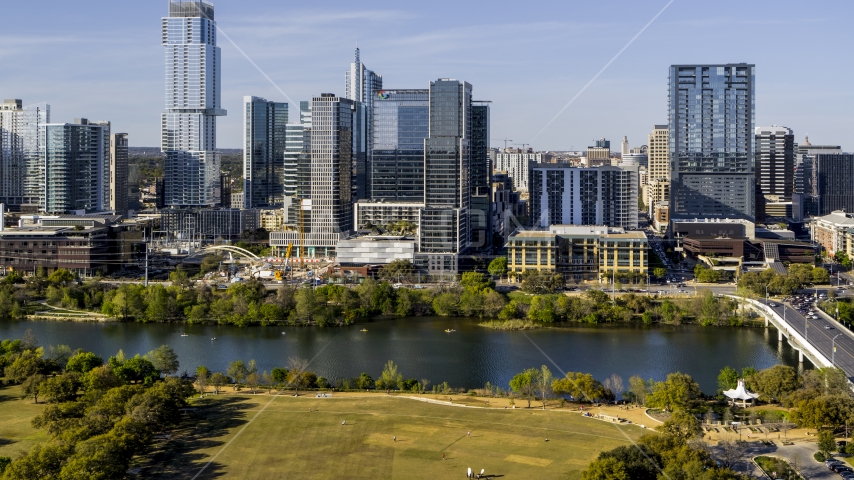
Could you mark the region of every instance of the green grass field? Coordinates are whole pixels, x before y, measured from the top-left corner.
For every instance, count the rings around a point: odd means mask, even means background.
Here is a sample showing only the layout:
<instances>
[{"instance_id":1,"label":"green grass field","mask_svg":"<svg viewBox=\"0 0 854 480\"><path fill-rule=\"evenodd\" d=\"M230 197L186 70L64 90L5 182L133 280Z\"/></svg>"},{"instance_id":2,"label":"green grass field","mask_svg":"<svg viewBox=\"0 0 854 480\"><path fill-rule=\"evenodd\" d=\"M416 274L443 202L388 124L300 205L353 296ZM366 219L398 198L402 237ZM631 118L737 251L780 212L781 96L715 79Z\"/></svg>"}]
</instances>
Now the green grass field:
<instances>
[{"instance_id":1,"label":"green grass field","mask_svg":"<svg viewBox=\"0 0 854 480\"><path fill-rule=\"evenodd\" d=\"M199 478L265 479L270 478L370 478L463 478L467 468L506 478L580 478L580 471L602 451L626 444L640 435L641 430L634 426L617 426L564 411L545 411L533 409L476 409L437 405L377 394L373 395L318 399L312 395L303 397L232 395L211 396L195 403L199 408L171 438L163 441L148 455L135 463L148 478L191 478L219 453Z\"/></svg>"},{"instance_id":2,"label":"green grass field","mask_svg":"<svg viewBox=\"0 0 854 480\"><path fill-rule=\"evenodd\" d=\"M43 404L34 404L31 399L21 400L21 393L20 386L0 386L0 456L7 456L14 459L20 456L31 448L34 444L48 438L45 432L33 429L30 421L41 412L44 406Z\"/></svg>"}]
</instances>

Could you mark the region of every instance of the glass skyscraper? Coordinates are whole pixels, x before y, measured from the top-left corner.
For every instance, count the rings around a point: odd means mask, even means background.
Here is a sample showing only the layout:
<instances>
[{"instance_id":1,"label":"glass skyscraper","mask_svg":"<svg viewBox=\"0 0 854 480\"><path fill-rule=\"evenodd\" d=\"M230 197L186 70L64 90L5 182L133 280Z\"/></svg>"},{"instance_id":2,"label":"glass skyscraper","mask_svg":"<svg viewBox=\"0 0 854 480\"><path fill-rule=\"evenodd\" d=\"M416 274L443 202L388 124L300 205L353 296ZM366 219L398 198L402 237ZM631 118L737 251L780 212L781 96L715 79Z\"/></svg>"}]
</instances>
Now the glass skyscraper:
<instances>
[{"instance_id":1,"label":"glass skyscraper","mask_svg":"<svg viewBox=\"0 0 854 480\"><path fill-rule=\"evenodd\" d=\"M450 79L440 79L430 83L430 136L425 142L425 206L421 215L419 252L456 256L469 247L470 231L468 221L471 193L471 177L472 87L469 83ZM449 256L445 260L452 261Z\"/></svg>"},{"instance_id":2,"label":"glass skyscraper","mask_svg":"<svg viewBox=\"0 0 854 480\"><path fill-rule=\"evenodd\" d=\"M357 131L364 131L365 136L356 139L365 143L364 155L358 154L354 157L353 192L353 201L371 198L371 193L370 189L372 184L370 160L372 156L370 140L372 136L372 121L374 101L378 92L383 89L383 81L382 76L367 68L360 60L360 50L356 47L354 59L349 68L345 73L345 98L364 104L364 120L355 119L364 123L364 128L357 128Z\"/></svg>"},{"instance_id":3,"label":"glass skyscraper","mask_svg":"<svg viewBox=\"0 0 854 480\"><path fill-rule=\"evenodd\" d=\"M742 64L712 65L674 65L670 67L669 91L669 144L671 164L671 218L729 218L754 219L754 154L755 78L754 65Z\"/></svg>"},{"instance_id":4,"label":"glass skyscraper","mask_svg":"<svg viewBox=\"0 0 854 480\"><path fill-rule=\"evenodd\" d=\"M166 76L166 110L161 119L161 148L164 154L165 204L174 207L197 206L213 206L219 202L220 157L216 150L216 117L227 114L220 106L221 76L221 51L216 45L216 28L213 4L203 0L169 0L169 16L162 19L162 44L165 48Z\"/></svg>"},{"instance_id":5,"label":"glass skyscraper","mask_svg":"<svg viewBox=\"0 0 854 480\"><path fill-rule=\"evenodd\" d=\"M50 122L50 106L44 103L24 106L21 100L13 99L4 101L0 106L0 202L16 207L25 204L39 204L44 194L44 166L40 157L39 128Z\"/></svg>"},{"instance_id":6,"label":"glass skyscraper","mask_svg":"<svg viewBox=\"0 0 854 480\"><path fill-rule=\"evenodd\" d=\"M43 140L42 158L45 174L44 200L41 206L42 211L55 214L66 213L80 210L89 212L109 210L110 184L110 122L91 122L86 119L78 119L72 124L48 124L41 127L40 135Z\"/></svg>"},{"instance_id":7,"label":"glass skyscraper","mask_svg":"<svg viewBox=\"0 0 854 480\"><path fill-rule=\"evenodd\" d=\"M284 201L284 154L286 147L286 126L288 122L288 103L271 102L259 97L247 96L244 100L244 203L243 208L250 208L280 206Z\"/></svg>"},{"instance_id":8,"label":"glass skyscraper","mask_svg":"<svg viewBox=\"0 0 854 480\"><path fill-rule=\"evenodd\" d=\"M390 201L424 203L424 141L429 135L429 89L414 89L412 90L382 90L376 93L377 98L373 101L373 110L371 176L371 196L373 201Z\"/></svg>"}]
</instances>

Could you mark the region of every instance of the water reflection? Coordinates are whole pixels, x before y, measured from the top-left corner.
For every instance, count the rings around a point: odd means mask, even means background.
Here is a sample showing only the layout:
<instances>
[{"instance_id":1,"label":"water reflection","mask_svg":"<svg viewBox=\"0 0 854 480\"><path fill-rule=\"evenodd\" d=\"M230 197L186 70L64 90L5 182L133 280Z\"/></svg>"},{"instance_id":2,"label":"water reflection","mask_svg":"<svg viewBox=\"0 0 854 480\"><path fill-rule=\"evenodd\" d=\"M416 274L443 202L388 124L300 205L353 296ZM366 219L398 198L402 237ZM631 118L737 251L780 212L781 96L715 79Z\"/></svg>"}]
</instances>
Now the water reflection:
<instances>
[{"instance_id":1,"label":"water reflection","mask_svg":"<svg viewBox=\"0 0 854 480\"><path fill-rule=\"evenodd\" d=\"M244 328L197 325L41 322L20 322L0 323L0 338L20 337L27 328L32 329L42 345L61 343L93 351L106 358L121 349L128 355L147 352L162 344L168 344L178 352L182 370L192 371L200 364L214 370L224 370L233 359L255 359L262 371L285 365L291 355L313 360L311 367L320 375L331 379L357 375L365 371L376 377L387 360L394 360L406 377L429 379L433 384L448 381L452 386L479 387L488 381L505 387L512 375L526 368L546 365L557 374L556 370L531 342L535 343L564 370L589 372L601 380L615 372L626 380L633 375L662 380L668 372L679 371L692 375L706 392L715 392L718 371L728 365L739 370L747 365L761 369L780 363L797 366L797 353L784 342L776 342L776 333L763 329L706 328L695 326L585 326L527 331L530 342L522 333L490 330L478 327L476 320L453 318L411 318L377 321L352 327L323 329L286 327ZM445 333L445 329L456 329L454 333Z\"/></svg>"}]
</instances>

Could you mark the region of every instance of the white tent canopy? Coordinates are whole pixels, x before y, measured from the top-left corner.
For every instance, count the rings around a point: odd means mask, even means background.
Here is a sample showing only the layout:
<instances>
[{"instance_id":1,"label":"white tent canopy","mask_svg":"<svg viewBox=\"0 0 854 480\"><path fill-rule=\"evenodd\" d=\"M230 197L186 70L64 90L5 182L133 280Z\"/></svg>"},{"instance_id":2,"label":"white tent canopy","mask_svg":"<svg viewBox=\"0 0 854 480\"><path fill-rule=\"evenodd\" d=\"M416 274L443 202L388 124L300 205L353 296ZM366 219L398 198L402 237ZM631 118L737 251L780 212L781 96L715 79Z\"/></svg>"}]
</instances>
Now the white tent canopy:
<instances>
[{"instance_id":1,"label":"white tent canopy","mask_svg":"<svg viewBox=\"0 0 854 480\"><path fill-rule=\"evenodd\" d=\"M745 387L743 379L738 379L738 383L736 388L731 390L727 390L722 393L735 402L735 401L740 400L742 401L742 406L746 406L746 403L748 400L752 402L759 397L759 394L748 392Z\"/></svg>"}]
</instances>

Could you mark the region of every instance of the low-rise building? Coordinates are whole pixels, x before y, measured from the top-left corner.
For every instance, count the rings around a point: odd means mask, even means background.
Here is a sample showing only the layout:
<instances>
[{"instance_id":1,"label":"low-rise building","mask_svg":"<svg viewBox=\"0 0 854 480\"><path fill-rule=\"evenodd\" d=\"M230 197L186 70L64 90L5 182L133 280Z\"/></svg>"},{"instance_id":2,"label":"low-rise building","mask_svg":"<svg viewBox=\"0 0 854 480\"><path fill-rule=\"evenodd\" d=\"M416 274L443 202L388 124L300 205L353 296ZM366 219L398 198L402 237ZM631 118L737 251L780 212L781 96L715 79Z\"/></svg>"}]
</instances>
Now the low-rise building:
<instances>
[{"instance_id":1,"label":"low-rise building","mask_svg":"<svg viewBox=\"0 0 854 480\"><path fill-rule=\"evenodd\" d=\"M649 265L648 240L642 232L629 232L604 226L553 225L546 231L520 231L510 236L507 245L508 271L511 277L517 277L530 270L560 273L568 280L577 282L609 277L616 274L618 278L630 278L639 279L646 275Z\"/></svg>"},{"instance_id":2,"label":"low-rise building","mask_svg":"<svg viewBox=\"0 0 854 480\"><path fill-rule=\"evenodd\" d=\"M122 258L121 245L116 236L121 229L115 227L121 220L120 216L74 215L62 215L42 218L18 227L0 230L0 271L7 273L13 271L29 276L42 268L47 274L59 269L65 269L83 276L91 276L108 273L116 268L118 261Z\"/></svg>"},{"instance_id":3,"label":"low-rise building","mask_svg":"<svg viewBox=\"0 0 854 480\"><path fill-rule=\"evenodd\" d=\"M815 218L812 223L812 230L813 240L817 243L832 257L837 251L844 251L847 249L846 236L849 230L854 227L854 214L843 211L834 211L829 214L821 217Z\"/></svg>"}]
</instances>

